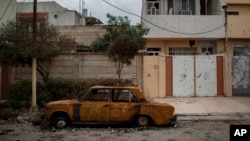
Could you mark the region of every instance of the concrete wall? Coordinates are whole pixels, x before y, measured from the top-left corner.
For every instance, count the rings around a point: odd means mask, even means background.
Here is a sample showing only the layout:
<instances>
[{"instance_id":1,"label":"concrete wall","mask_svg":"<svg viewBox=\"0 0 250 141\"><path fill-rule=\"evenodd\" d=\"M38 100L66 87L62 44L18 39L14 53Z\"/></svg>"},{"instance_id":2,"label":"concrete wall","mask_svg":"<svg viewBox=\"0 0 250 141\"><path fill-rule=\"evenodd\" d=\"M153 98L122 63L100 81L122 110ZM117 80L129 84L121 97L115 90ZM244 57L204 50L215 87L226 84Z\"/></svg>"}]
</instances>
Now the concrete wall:
<instances>
[{"instance_id":1,"label":"concrete wall","mask_svg":"<svg viewBox=\"0 0 250 141\"><path fill-rule=\"evenodd\" d=\"M106 30L104 26L92 25L94 26L59 26L57 27L60 33L64 34L75 39L76 42L81 45L90 46L93 41L105 34Z\"/></svg>"},{"instance_id":2,"label":"concrete wall","mask_svg":"<svg viewBox=\"0 0 250 141\"><path fill-rule=\"evenodd\" d=\"M42 65L50 72L50 77L53 78L117 78L117 77L113 62L109 61L108 57L104 55L79 54L63 54L53 59L50 66L49 67L47 62ZM138 55L133 59L132 64L128 66L126 64L123 69L121 77L124 79L128 79L133 80L134 84L139 86L142 87L142 56ZM10 72L10 76L11 82L14 82L18 80L23 80L27 79L31 80L31 67L27 66L21 66L17 67L11 67ZM40 78L41 80L41 75L37 74L39 80Z\"/></svg>"}]
</instances>

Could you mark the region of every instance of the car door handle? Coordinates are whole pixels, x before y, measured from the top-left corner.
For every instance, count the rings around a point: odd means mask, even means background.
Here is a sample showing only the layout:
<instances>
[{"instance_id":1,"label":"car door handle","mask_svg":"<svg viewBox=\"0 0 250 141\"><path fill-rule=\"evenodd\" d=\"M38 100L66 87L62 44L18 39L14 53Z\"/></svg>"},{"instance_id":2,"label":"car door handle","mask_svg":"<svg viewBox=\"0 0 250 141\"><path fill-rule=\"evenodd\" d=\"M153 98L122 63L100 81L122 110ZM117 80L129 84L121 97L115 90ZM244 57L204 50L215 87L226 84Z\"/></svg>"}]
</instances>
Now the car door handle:
<instances>
[{"instance_id":1,"label":"car door handle","mask_svg":"<svg viewBox=\"0 0 250 141\"><path fill-rule=\"evenodd\" d=\"M103 107L109 107L108 103L107 105L103 105Z\"/></svg>"}]
</instances>

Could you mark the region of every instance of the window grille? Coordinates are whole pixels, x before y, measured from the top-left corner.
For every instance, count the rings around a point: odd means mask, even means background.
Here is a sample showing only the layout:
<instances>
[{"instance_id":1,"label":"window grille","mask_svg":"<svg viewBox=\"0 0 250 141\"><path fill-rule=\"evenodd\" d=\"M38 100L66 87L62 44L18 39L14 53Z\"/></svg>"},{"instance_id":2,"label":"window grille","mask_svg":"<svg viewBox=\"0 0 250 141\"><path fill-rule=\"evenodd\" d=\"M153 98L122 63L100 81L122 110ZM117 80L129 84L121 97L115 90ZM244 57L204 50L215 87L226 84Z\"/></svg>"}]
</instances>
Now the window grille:
<instances>
[{"instance_id":1,"label":"window grille","mask_svg":"<svg viewBox=\"0 0 250 141\"><path fill-rule=\"evenodd\" d=\"M197 51L197 48L191 48L187 47L189 48L185 47L187 48L169 48L169 55L195 55Z\"/></svg>"}]
</instances>

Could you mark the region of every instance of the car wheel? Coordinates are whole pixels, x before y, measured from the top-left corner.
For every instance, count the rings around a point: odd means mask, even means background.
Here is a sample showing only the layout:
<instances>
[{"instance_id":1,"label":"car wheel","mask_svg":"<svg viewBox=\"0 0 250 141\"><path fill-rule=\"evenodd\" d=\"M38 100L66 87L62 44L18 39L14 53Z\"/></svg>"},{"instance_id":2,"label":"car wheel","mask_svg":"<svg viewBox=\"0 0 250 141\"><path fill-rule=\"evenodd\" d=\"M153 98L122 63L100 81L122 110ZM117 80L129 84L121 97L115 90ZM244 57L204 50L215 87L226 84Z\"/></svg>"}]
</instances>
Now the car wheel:
<instances>
[{"instance_id":1,"label":"car wheel","mask_svg":"<svg viewBox=\"0 0 250 141\"><path fill-rule=\"evenodd\" d=\"M55 128L60 129L66 128L69 124L69 121L67 116L64 116L60 115L62 116L56 116L53 121L53 124Z\"/></svg>"},{"instance_id":2,"label":"car wheel","mask_svg":"<svg viewBox=\"0 0 250 141\"><path fill-rule=\"evenodd\" d=\"M137 126L142 127L147 127L150 123L150 118L147 116L141 115L136 118L136 122Z\"/></svg>"}]
</instances>

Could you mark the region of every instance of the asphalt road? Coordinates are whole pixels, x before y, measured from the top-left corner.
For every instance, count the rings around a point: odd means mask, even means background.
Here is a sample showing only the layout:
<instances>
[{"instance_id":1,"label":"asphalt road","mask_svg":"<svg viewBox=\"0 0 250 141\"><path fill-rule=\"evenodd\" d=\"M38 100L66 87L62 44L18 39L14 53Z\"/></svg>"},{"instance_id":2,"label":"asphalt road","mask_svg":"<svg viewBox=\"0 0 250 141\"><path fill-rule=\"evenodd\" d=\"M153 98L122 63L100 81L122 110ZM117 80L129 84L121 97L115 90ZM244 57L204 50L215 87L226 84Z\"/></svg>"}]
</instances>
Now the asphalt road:
<instances>
[{"instance_id":1,"label":"asphalt road","mask_svg":"<svg viewBox=\"0 0 250 141\"><path fill-rule=\"evenodd\" d=\"M169 126L160 127L136 128L128 126L121 125L117 126L101 126L79 125L64 129L58 130L54 129L50 127L39 126L35 126L30 123L9 123L5 121L0 121L0 141L136 141L199 141L229 141L229 129L230 125L250 125L250 120L246 120L242 121L238 120L230 121L232 120L224 120L222 121L187 121L177 122L173 125Z\"/></svg>"}]
</instances>

